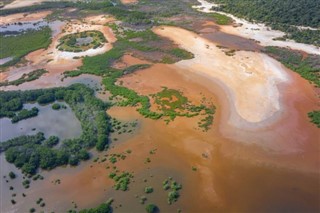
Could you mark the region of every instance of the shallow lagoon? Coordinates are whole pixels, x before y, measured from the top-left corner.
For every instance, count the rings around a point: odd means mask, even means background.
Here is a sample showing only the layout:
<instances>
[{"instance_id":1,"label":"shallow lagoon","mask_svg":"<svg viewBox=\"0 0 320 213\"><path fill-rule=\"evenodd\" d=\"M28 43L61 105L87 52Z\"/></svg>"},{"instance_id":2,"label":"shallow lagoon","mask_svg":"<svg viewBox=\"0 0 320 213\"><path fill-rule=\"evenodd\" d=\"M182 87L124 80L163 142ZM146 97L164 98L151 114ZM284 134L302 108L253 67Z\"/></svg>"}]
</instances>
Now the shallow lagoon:
<instances>
[{"instance_id":1,"label":"shallow lagoon","mask_svg":"<svg viewBox=\"0 0 320 213\"><path fill-rule=\"evenodd\" d=\"M67 109L54 110L51 108L52 104L47 105L31 104L25 104L23 108L30 109L33 107L37 107L39 110L38 116L23 120L13 124L9 118L1 118L0 121L1 130L0 135L0 141L5 141L21 135L32 135L38 132L43 132L46 137L53 135L57 136L61 139L67 139L81 136L81 124L72 111L70 107L63 103L63 104L67 106Z\"/></svg>"}]
</instances>

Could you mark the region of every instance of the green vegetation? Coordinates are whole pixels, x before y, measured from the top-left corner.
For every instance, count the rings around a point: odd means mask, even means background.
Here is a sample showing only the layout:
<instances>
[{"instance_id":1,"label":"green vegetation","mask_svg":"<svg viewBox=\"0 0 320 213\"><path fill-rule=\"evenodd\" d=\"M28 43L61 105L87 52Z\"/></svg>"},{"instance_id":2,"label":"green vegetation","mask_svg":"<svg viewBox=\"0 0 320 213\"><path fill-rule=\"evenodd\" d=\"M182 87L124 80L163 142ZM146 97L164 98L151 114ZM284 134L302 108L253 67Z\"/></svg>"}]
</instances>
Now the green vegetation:
<instances>
[{"instance_id":1,"label":"green vegetation","mask_svg":"<svg viewBox=\"0 0 320 213\"><path fill-rule=\"evenodd\" d=\"M106 203L104 203L100 204L98 207L89 209L84 209L79 211L79 213L111 213L113 212L112 209L111 205L113 201L113 199L108 200ZM76 212L75 210L74 212Z\"/></svg>"},{"instance_id":2,"label":"green vegetation","mask_svg":"<svg viewBox=\"0 0 320 213\"><path fill-rule=\"evenodd\" d=\"M34 81L35 80L40 78L43 74L47 73L47 71L43 69L40 69L33 71L27 74L24 73L19 79L11 81L0 82L0 87L3 86L7 86L12 85L17 86L26 82Z\"/></svg>"},{"instance_id":3,"label":"green vegetation","mask_svg":"<svg viewBox=\"0 0 320 213\"><path fill-rule=\"evenodd\" d=\"M146 186L144 190L145 192L146 193L148 194L153 192L154 191L153 187L149 186L147 186L147 188Z\"/></svg>"},{"instance_id":4,"label":"green vegetation","mask_svg":"<svg viewBox=\"0 0 320 213\"><path fill-rule=\"evenodd\" d=\"M27 188L26 189L30 187L30 181L28 180L24 180L22 183L22 185L25 187L23 188Z\"/></svg>"},{"instance_id":5,"label":"green vegetation","mask_svg":"<svg viewBox=\"0 0 320 213\"><path fill-rule=\"evenodd\" d=\"M210 0L216 3L221 4L218 8L214 8L214 10L221 10L235 15L242 18L245 18L251 21L256 21L263 22L275 29L281 30L287 33L286 37L301 42L320 46L320 30L299 29L297 26L307 26L316 28L320 28L320 5L317 1L311 0L300 1L298 0L281 0L283 1L273 0L264 1L258 0Z\"/></svg>"},{"instance_id":6,"label":"green vegetation","mask_svg":"<svg viewBox=\"0 0 320 213\"><path fill-rule=\"evenodd\" d=\"M179 190L180 191L182 189L182 185L177 183L176 181L172 180L172 178L170 178L163 181L163 188L164 190L168 190L170 189L172 190L168 192L168 198L167 200L170 205L175 202L177 201L180 196Z\"/></svg>"},{"instance_id":7,"label":"green vegetation","mask_svg":"<svg viewBox=\"0 0 320 213\"><path fill-rule=\"evenodd\" d=\"M59 103L56 103L52 104L52 109L55 110L60 110L61 109L61 105Z\"/></svg>"},{"instance_id":8,"label":"green vegetation","mask_svg":"<svg viewBox=\"0 0 320 213\"><path fill-rule=\"evenodd\" d=\"M217 13L210 13L209 16L213 18L217 24L222 25L227 25L232 23L232 19L229 17L225 15Z\"/></svg>"},{"instance_id":9,"label":"green vegetation","mask_svg":"<svg viewBox=\"0 0 320 213\"><path fill-rule=\"evenodd\" d=\"M9 174L10 179L15 179L16 178L16 174L14 172L10 171Z\"/></svg>"},{"instance_id":10,"label":"green vegetation","mask_svg":"<svg viewBox=\"0 0 320 213\"><path fill-rule=\"evenodd\" d=\"M133 175L131 173L127 172L122 172L122 173L118 175L114 172L113 172L109 174L109 178L113 179L115 181L115 185L113 186L115 190L127 191L130 183L130 181L133 177Z\"/></svg>"},{"instance_id":11,"label":"green vegetation","mask_svg":"<svg viewBox=\"0 0 320 213\"><path fill-rule=\"evenodd\" d=\"M44 141L44 145L51 148L55 146L59 143L59 138L56 136L51 136L46 140Z\"/></svg>"},{"instance_id":12,"label":"green vegetation","mask_svg":"<svg viewBox=\"0 0 320 213\"><path fill-rule=\"evenodd\" d=\"M285 65L285 66L301 75L304 78L308 80L318 87L320 87L320 56L316 55L307 55L307 57L303 56L301 52L289 50L289 49L277 47L270 46L265 48L265 52L269 54L271 56L278 60Z\"/></svg>"},{"instance_id":13,"label":"green vegetation","mask_svg":"<svg viewBox=\"0 0 320 213\"><path fill-rule=\"evenodd\" d=\"M135 10L127 10L123 8L117 7L108 7L103 10L103 11L108 13L116 17L116 19L117 19L132 25L141 25L152 24L152 18L149 14Z\"/></svg>"},{"instance_id":14,"label":"green vegetation","mask_svg":"<svg viewBox=\"0 0 320 213\"><path fill-rule=\"evenodd\" d=\"M131 133L133 132L135 127L137 126L137 122L136 121L132 122L123 122L116 120L118 119L112 118L111 123L112 128L111 128L110 132L119 134L126 133ZM115 138L114 140L116 141Z\"/></svg>"},{"instance_id":15,"label":"green vegetation","mask_svg":"<svg viewBox=\"0 0 320 213\"><path fill-rule=\"evenodd\" d=\"M20 110L24 103L37 101L39 103L44 104L52 102L56 100L65 101L71 108L81 123L83 133L80 138L70 139L62 141L62 145L57 148L53 147L58 141L56 137L50 137L46 141L43 133L39 133L29 136L22 136L0 143L0 152L5 152L6 159L9 163L13 163L16 167L21 169L24 173L31 174L35 174L38 168L49 170L59 166L68 164L73 165L77 165L82 160L87 160L89 157L87 150L95 146L98 151L101 151L108 147L109 123L109 119L104 110L109 106L94 96L94 91L81 84L75 84L66 88L57 88L41 90L0 92L0 117L13 117L16 111Z\"/></svg>"},{"instance_id":16,"label":"green vegetation","mask_svg":"<svg viewBox=\"0 0 320 213\"><path fill-rule=\"evenodd\" d=\"M38 115L39 109L35 107L34 106L31 110L23 109L17 113L17 114L13 116L11 120L13 122L11 123L16 123L22 120L37 116Z\"/></svg>"},{"instance_id":17,"label":"green vegetation","mask_svg":"<svg viewBox=\"0 0 320 213\"><path fill-rule=\"evenodd\" d=\"M224 11L237 15L237 16L249 18L250 20L254 20L261 21L269 23L278 23L301 26L320 27L320 6L317 1L309 0L302 1L296 0L284 0L280 1L276 0L261 1L257 0L209 0L221 4L219 8Z\"/></svg>"},{"instance_id":18,"label":"green vegetation","mask_svg":"<svg viewBox=\"0 0 320 213\"><path fill-rule=\"evenodd\" d=\"M312 111L314 112L310 112L309 111L308 116L311 120L311 122L315 124L315 126L316 124L319 129L320 127L320 111Z\"/></svg>"},{"instance_id":19,"label":"green vegetation","mask_svg":"<svg viewBox=\"0 0 320 213\"><path fill-rule=\"evenodd\" d=\"M14 65L16 63L24 56L29 53L38 49L47 48L51 42L51 30L49 27L45 27L38 30L31 30L19 35L15 36L8 36L0 35L0 59L9 57L13 57L13 59L5 64L1 65L1 67Z\"/></svg>"},{"instance_id":20,"label":"green vegetation","mask_svg":"<svg viewBox=\"0 0 320 213\"><path fill-rule=\"evenodd\" d=\"M158 207L154 204L148 204L145 208L147 212L148 213L156 213L158 211Z\"/></svg>"},{"instance_id":21,"label":"green vegetation","mask_svg":"<svg viewBox=\"0 0 320 213\"><path fill-rule=\"evenodd\" d=\"M87 31L76 33L71 34L63 36L59 41L60 41L60 43L56 48L60 50L60 51L75 52L81 52L85 51L89 49L95 49L101 47L106 41L105 37L104 36L100 31L93 30L91 31Z\"/></svg>"},{"instance_id":22,"label":"green vegetation","mask_svg":"<svg viewBox=\"0 0 320 213\"><path fill-rule=\"evenodd\" d=\"M168 122L175 119L178 116L182 116L191 117L198 116L202 111L206 117L201 120L198 124L198 126L206 131L213 122L213 116L215 112L215 106L207 107L202 104L199 106L192 105L188 99L182 95L182 93L176 90L165 88L163 90L156 94L151 96L155 99L154 100L155 104L157 104L159 110L163 113L160 115L171 118L166 120Z\"/></svg>"}]
</instances>

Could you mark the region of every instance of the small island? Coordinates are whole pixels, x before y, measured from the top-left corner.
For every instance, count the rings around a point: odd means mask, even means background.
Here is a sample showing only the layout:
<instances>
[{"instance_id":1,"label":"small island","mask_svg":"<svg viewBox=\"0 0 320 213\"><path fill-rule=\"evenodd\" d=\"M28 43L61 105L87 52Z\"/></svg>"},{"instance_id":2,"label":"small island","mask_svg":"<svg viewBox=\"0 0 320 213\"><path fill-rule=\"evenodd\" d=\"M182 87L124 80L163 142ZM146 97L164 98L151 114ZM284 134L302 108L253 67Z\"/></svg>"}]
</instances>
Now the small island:
<instances>
[{"instance_id":1,"label":"small island","mask_svg":"<svg viewBox=\"0 0 320 213\"><path fill-rule=\"evenodd\" d=\"M96 49L102 46L103 46L103 44L107 42L106 38L104 36L100 31L93 30L91 31L87 31L76 33L66 35L59 39L60 43L57 47L59 51L63 51L70 52L83 52L90 49Z\"/></svg>"}]
</instances>

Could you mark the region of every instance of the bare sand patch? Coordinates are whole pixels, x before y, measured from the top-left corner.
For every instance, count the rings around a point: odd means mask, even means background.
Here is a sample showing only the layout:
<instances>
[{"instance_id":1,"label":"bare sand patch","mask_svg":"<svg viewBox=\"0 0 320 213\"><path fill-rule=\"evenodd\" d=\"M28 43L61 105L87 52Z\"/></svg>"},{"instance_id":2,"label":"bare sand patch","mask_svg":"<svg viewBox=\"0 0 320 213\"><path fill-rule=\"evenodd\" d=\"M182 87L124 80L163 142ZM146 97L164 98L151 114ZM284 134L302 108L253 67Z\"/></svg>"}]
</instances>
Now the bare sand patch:
<instances>
[{"instance_id":1,"label":"bare sand patch","mask_svg":"<svg viewBox=\"0 0 320 213\"><path fill-rule=\"evenodd\" d=\"M127 4L133 4L138 3L139 0L119 0L122 2L120 3Z\"/></svg>"},{"instance_id":2,"label":"bare sand patch","mask_svg":"<svg viewBox=\"0 0 320 213\"><path fill-rule=\"evenodd\" d=\"M96 24L100 25L104 25L108 23L116 21L117 20L113 17L109 15L94 15L92 16L87 17L84 19L84 23L85 22L89 24L98 25Z\"/></svg>"},{"instance_id":3,"label":"bare sand patch","mask_svg":"<svg viewBox=\"0 0 320 213\"><path fill-rule=\"evenodd\" d=\"M48 11L44 11L29 13L19 13L5 16L1 16L0 21L0 25L3 25L12 23L17 22L21 22L36 21L42 19L46 17L52 13L52 11L46 10Z\"/></svg>"}]
</instances>

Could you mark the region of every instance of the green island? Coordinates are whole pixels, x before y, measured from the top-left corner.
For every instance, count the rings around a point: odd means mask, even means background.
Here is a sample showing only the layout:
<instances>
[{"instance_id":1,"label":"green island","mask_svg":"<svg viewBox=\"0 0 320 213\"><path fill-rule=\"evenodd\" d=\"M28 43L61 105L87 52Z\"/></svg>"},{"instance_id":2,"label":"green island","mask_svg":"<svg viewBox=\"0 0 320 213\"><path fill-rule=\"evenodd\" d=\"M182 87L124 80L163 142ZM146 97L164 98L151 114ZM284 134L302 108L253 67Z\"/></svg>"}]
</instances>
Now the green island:
<instances>
[{"instance_id":1,"label":"green island","mask_svg":"<svg viewBox=\"0 0 320 213\"><path fill-rule=\"evenodd\" d=\"M61 51L74 52L81 52L85 51L89 49L95 49L100 47L106 42L107 42L102 32L94 30L90 31L85 31L77 33L69 34L64 36L59 40L60 42L59 44L56 48Z\"/></svg>"},{"instance_id":2,"label":"green island","mask_svg":"<svg viewBox=\"0 0 320 213\"><path fill-rule=\"evenodd\" d=\"M96 98L93 90L81 84L75 84L65 88L56 88L39 90L0 92L0 117L14 117L22 108L24 103L35 102L42 104L46 104L54 102L55 100L64 101L69 105L81 123L82 129L82 135L78 138L70 139L62 141L62 145L57 148L53 146L57 144L57 139L50 137L46 140L43 133L38 133L34 135L22 136L0 143L0 152L5 152L6 159L27 174L35 174L38 168L49 170L62 165L77 165L82 160L86 160L90 157L87 150L95 146L98 151L102 151L108 147L108 139L110 127L109 122L110 119L105 112L109 105Z\"/></svg>"},{"instance_id":3,"label":"green island","mask_svg":"<svg viewBox=\"0 0 320 213\"><path fill-rule=\"evenodd\" d=\"M34 117L38 115L39 109L35 107L34 106L31 110L23 109L14 115L11 120L13 122L11 123L16 123L22 120L29 118Z\"/></svg>"},{"instance_id":4,"label":"green island","mask_svg":"<svg viewBox=\"0 0 320 213\"><path fill-rule=\"evenodd\" d=\"M43 69L38 69L26 74L24 73L19 79L11 81L0 82L0 87L3 86L8 86L12 85L17 86L26 82L28 82L33 81L40 78L43 74L47 73L47 71Z\"/></svg>"}]
</instances>

